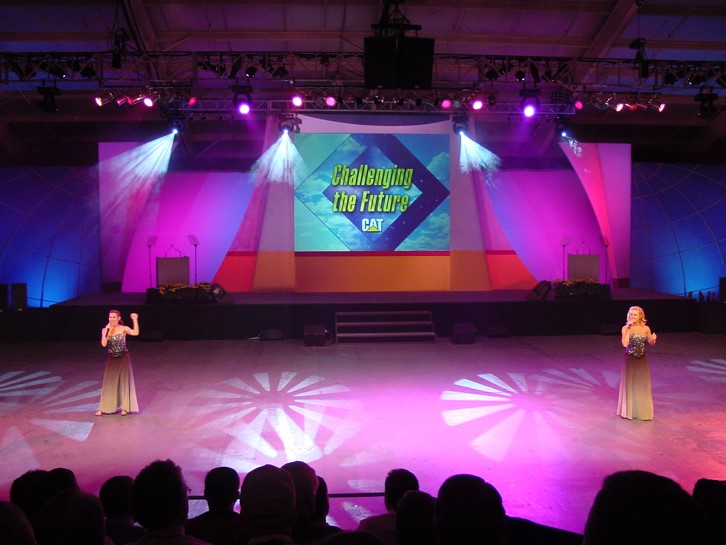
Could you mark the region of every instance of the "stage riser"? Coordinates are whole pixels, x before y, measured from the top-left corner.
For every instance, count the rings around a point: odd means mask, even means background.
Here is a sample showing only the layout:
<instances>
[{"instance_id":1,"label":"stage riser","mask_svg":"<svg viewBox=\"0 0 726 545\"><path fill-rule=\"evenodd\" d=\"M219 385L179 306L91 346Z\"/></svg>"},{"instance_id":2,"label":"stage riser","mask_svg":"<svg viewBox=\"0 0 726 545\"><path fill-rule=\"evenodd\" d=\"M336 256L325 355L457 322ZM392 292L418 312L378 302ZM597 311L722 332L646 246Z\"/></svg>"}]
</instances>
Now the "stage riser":
<instances>
[{"instance_id":1,"label":"stage riser","mask_svg":"<svg viewBox=\"0 0 726 545\"><path fill-rule=\"evenodd\" d=\"M599 334L619 330L631 305L639 304L646 309L650 325L659 333L700 331L705 322L699 312L709 314L707 333L721 333L719 326L714 328L713 312L722 316L725 309L708 307L688 299L646 301L544 301L413 304L280 304L256 305L234 304L155 304L118 308L126 318L130 312L139 312L142 334L147 331L153 334L155 340L189 340L244 339L255 337L265 330L281 330L285 338L303 339L305 324L323 324L329 330L334 331L336 312L364 312L388 310L430 310L438 337L450 337L455 323L472 323L481 336L491 330L506 330L513 336L523 336ZM23 312L0 312L0 341L96 340L107 321L108 306L58 305L47 309L28 309Z\"/></svg>"}]
</instances>

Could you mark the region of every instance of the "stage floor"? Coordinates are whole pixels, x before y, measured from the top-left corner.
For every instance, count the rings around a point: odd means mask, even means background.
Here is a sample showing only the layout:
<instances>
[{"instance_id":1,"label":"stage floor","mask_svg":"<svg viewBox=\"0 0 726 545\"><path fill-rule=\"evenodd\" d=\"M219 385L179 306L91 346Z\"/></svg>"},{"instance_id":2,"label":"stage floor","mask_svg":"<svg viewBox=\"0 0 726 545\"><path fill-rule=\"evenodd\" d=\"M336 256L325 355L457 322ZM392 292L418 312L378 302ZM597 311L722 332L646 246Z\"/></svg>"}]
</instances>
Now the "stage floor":
<instances>
[{"instance_id":1,"label":"stage floor","mask_svg":"<svg viewBox=\"0 0 726 545\"><path fill-rule=\"evenodd\" d=\"M181 465L193 494L201 494L204 473L219 464L234 467L242 474L261 464L305 460L327 480L331 493L381 492L387 471L402 466L417 473L422 489L434 495L445 478L455 473L474 473L493 483L502 494L508 514L581 533L590 505L604 477L614 471L638 468L672 477L690 492L697 478L726 480L726 334L660 333L657 345L649 350L656 418L651 422L626 421L614 415L622 350L617 336L597 335L477 338L475 344L457 345L444 338L430 343L336 344L306 348L301 341L212 340L194 341L130 342L141 414L95 417L105 356L97 342L0 343L0 499L7 499L11 480L31 468L67 467L75 471L83 489L96 494L103 481L114 474L134 475L151 460L171 458ZM384 511L382 498L345 498L332 501L332 522L352 530L360 517Z\"/></svg>"}]
</instances>

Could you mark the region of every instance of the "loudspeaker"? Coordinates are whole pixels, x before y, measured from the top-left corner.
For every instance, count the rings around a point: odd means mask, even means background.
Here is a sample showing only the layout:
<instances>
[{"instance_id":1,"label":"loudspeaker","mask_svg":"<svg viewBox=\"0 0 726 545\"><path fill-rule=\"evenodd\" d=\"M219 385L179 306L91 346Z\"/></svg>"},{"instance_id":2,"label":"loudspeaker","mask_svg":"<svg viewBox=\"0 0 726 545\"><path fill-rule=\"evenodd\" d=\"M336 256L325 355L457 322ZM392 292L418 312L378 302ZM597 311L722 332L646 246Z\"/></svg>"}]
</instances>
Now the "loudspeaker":
<instances>
[{"instance_id":1,"label":"loudspeaker","mask_svg":"<svg viewBox=\"0 0 726 545\"><path fill-rule=\"evenodd\" d=\"M304 325L304 346L324 346L326 343L326 330L325 325L319 324Z\"/></svg>"},{"instance_id":2,"label":"loudspeaker","mask_svg":"<svg viewBox=\"0 0 726 545\"><path fill-rule=\"evenodd\" d=\"M259 337L259 341L268 341L283 340L283 334L282 330L272 329L268 329L260 332Z\"/></svg>"},{"instance_id":3,"label":"loudspeaker","mask_svg":"<svg viewBox=\"0 0 726 545\"><path fill-rule=\"evenodd\" d=\"M15 283L11 285L12 301L12 310L21 311L27 309L27 284L23 283Z\"/></svg>"},{"instance_id":4,"label":"loudspeaker","mask_svg":"<svg viewBox=\"0 0 726 545\"><path fill-rule=\"evenodd\" d=\"M551 289L551 282L547 281L540 281L533 289L529 291L525 297L526 300L531 301L544 301L548 294Z\"/></svg>"},{"instance_id":5,"label":"loudspeaker","mask_svg":"<svg viewBox=\"0 0 726 545\"><path fill-rule=\"evenodd\" d=\"M490 338L502 338L509 337L510 333L509 328L505 326L489 326L486 332L486 336Z\"/></svg>"},{"instance_id":6,"label":"loudspeaker","mask_svg":"<svg viewBox=\"0 0 726 545\"><path fill-rule=\"evenodd\" d=\"M719 280L719 296L718 300L722 303L726 302L726 277L721 277Z\"/></svg>"},{"instance_id":7,"label":"loudspeaker","mask_svg":"<svg viewBox=\"0 0 726 545\"><path fill-rule=\"evenodd\" d=\"M370 89L431 89L432 81L434 54L434 39L399 36L389 37L364 37L364 74L365 86Z\"/></svg>"},{"instance_id":8,"label":"loudspeaker","mask_svg":"<svg viewBox=\"0 0 726 545\"><path fill-rule=\"evenodd\" d=\"M0 311L8 310L9 306L9 293L8 284L4 283L0 283Z\"/></svg>"},{"instance_id":9,"label":"loudspeaker","mask_svg":"<svg viewBox=\"0 0 726 545\"><path fill-rule=\"evenodd\" d=\"M216 283L211 285L211 292L216 302L221 302L227 295L226 290L219 284Z\"/></svg>"},{"instance_id":10,"label":"loudspeaker","mask_svg":"<svg viewBox=\"0 0 726 545\"><path fill-rule=\"evenodd\" d=\"M451 342L455 344L470 344L474 343L476 334L476 326L472 323L454 323L451 338Z\"/></svg>"}]
</instances>

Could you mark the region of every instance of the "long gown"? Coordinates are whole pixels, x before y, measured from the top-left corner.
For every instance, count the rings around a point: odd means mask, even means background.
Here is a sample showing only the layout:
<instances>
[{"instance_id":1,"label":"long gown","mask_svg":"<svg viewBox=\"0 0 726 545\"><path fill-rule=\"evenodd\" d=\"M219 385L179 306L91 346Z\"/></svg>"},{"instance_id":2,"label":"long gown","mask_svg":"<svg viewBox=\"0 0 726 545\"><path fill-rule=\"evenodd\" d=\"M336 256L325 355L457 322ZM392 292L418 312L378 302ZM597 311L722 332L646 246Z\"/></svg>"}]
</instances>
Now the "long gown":
<instances>
[{"instance_id":1,"label":"long gown","mask_svg":"<svg viewBox=\"0 0 726 545\"><path fill-rule=\"evenodd\" d=\"M120 408L130 413L139 411L130 356L126 346L125 334L119 334L109 337L107 345L109 356L106 363L99 406L101 412L109 414L114 413Z\"/></svg>"},{"instance_id":2,"label":"long gown","mask_svg":"<svg viewBox=\"0 0 726 545\"><path fill-rule=\"evenodd\" d=\"M617 415L628 419L653 420L653 407L650 374L645 351L646 335L631 333L628 345L625 350L624 359L621 371L621 378L617 411Z\"/></svg>"}]
</instances>

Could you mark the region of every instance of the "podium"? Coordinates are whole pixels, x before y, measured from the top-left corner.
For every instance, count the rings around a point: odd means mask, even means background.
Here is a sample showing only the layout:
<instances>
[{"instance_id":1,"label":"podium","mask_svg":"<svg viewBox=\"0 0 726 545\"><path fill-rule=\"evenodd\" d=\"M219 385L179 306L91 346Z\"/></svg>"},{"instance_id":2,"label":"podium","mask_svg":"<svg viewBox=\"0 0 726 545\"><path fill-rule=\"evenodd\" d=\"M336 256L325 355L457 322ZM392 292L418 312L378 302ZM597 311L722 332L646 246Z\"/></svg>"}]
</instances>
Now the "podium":
<instances>
[{"instance_id":1,"label":"podium","mask_svg":"<svg viewBox=\"0 0 726 545\"><path fill-rule=\"evenodd\" d=\"M171 258L163 257L156 257L157 288L163 284L174 283L189 285L190 272L189 257L175 257Z\"/></svg>"}]
</instances>

